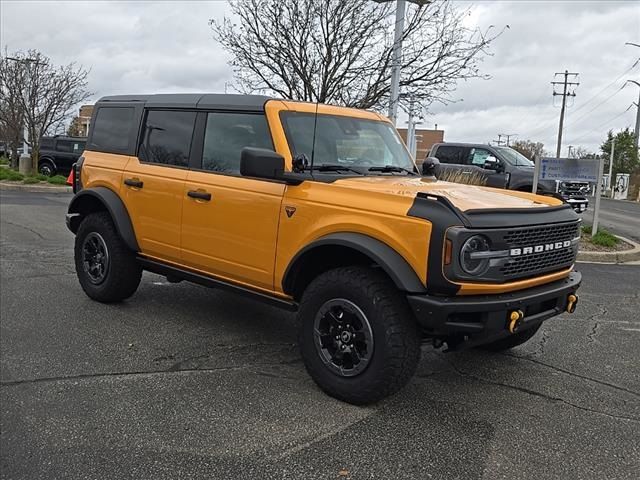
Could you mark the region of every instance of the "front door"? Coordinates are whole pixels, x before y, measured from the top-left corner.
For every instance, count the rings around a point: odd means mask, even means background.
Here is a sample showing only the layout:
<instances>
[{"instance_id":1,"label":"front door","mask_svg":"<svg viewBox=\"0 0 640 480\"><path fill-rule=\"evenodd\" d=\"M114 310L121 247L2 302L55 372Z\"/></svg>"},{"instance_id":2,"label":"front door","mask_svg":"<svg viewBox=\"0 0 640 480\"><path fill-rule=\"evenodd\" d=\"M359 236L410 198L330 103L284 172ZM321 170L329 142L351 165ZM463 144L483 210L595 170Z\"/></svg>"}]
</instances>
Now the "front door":
<instances>
[{"instance_id":1,"label":"front door","mask_svg":"<svg viewBox=\"0 0 640 480\"><path fill-rule=\"evenodd\" d=\"M506 188L508 177L504 170L504 166L500 160L489 150L484 148L471 148L467 158L466 167L471 174L484 180L486 186L497 188ZM496 169L485 168L490 164Z\"/></svg>"},{"instance_id":2,"label":"front door","mask_svg":"<svg viewBox=\"0 0 640 480\"><path fill-rule=\"evenodd\" d=\"M196 112L163 110L150 110L146 112L142 137L138 150L138 157L130 158L123 176L122 196L133 223L137 240L143 254L170 262L180 263L180 227L182 216L184 185L187 174L191 144L196 116Z\"/></svg>"},{"instance_id":3,"label":"front door","mask_svg":"<svg viewBox=\"0 0 640 480\"><path fill-rule=\"evenodd\" d=\"M264 113L230 112L211 112L206 114L201 163L188 172L183 192L182 253L185 266L197 269L234 282L258 287L272 291L279 216L285 185L281 183L244 177L240 175L240 153L245 146L274 149Z\"/></svg>"}]
</instances>

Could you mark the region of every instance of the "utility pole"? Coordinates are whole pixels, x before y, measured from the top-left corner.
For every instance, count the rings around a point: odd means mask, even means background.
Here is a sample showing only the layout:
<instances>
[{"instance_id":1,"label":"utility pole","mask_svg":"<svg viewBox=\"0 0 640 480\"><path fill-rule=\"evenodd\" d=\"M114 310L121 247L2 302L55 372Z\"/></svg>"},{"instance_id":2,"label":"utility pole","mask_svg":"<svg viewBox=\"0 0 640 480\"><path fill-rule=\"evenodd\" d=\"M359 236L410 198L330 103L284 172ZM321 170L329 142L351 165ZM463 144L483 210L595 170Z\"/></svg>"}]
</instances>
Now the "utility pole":
<instances>
[{"instance_id":1,"label":"utility pole","mask_svg":"<svg viewBox=\"0 0 640 480\"><path fill-rule=\"evenodd\" d=\"M566 69L564 73L555 73L555 78L559 75L564 75L564 81L555 81L551 82L554 89L553 96L562 96L562 102L559 125L556 154L556 158L560 158L561 152L564 118L566 106L566 97L575 97L576 95L574 91L568 91L569 87L578 86L580 82L573 82L569 81L569 77L575 80L579 73L570 73ZM563 85L563 92L559 93L555 91L555 85Z\"/></svg>"},{"instance_id":2,"label":"utility pole","mask_svg":"<svg viewBox=\"0 0 640 480\"><path fill-rule=\"evenodd\" d=\"M519 135L517 134L498 134L499 138L504 137L502 136L506 137L506 145L507 147L510 146L510 138Z\"/></svg>"},{"instance_id":3,"label":"utility pole","mask_svg":"<svg viewBox=\"0 0 640 480\"><path fill-rule=\"evenodd\" d=\"M503 134L498 134L498 139L492 141L498 146L502 146L505 142L502 138Z\"/></svg>"},{"instance_id":4,"label":"utility pole","mask_svg":"<svg viewBox=\"0 0 640 480\"><path fill-rule=\"evenodd\" d=\"M613 182L612 176L613 170L614 155L615 147L615 135L613 135L612 138L610 157L609 166L609 181L610 195L612 199L614 195Z\"/></svg>"},{"instance_id":5,"label":"utility pole","mask_svg":"<svg viewBox=\"0 0 640 480\"><path fill-rule=\"evenodd\" d=\"M636 106L636 118L634 136L634 142L635 150L637 153L639 145L640 127L640 89L639 91L638 102L633 104ZM632 83L640 87L640 83L634 80L627 80L628 83Z\"/></svg>"}]
</instances>

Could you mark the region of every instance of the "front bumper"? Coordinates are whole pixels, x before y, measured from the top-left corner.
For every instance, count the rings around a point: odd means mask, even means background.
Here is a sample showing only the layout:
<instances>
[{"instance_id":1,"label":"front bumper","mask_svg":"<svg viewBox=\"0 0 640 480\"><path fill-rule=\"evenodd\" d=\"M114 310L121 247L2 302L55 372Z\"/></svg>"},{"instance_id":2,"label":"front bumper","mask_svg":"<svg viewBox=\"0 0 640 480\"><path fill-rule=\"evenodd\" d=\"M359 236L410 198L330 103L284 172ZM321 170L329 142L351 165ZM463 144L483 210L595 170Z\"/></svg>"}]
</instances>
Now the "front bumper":
<instances>
[{"instance_id":1,"label":"front bumper","mask_svg":"<svg viewBox=\"0 0 640 480\"><path fill-rule=\"evenodd\" d=\"M588 199L584 197L569 197L564 200L574 209L575 213L582 213L587 210L588 206Z\"/></svg>"},{"instance_id":2,"label":"front bumper","mask_svg":"<svg viewBox=\"0 0 640 480\"><path fill-rule=\"evenodd\" d=\"M465 340L465 345L472 346L491 342L510 335L509 327L510 315L518 310L523 314L518 331L527 329L543 321L566 311L569 303L568 297L576 292L580 285L582 277L580 273L573 271L565 279L524 290L510 293L495 295L439 297L428 295L408 295L407 299L425 335L435 338L456 338Z\"/></svg>"}]
</instances>

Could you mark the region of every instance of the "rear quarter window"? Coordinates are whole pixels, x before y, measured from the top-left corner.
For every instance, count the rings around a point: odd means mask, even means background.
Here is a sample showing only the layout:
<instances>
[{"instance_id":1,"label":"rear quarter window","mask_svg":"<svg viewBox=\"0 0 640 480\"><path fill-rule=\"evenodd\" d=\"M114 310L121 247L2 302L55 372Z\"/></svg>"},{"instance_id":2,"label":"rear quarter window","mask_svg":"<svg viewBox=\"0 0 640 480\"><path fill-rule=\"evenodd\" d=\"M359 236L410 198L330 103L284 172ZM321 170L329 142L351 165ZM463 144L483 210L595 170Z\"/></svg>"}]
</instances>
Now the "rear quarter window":
<instances>
[{"instance_id":1,"label":"rear quarter window","mask_svg":"<svg viewBox=\"0 0 640 480\"><path fill-rule=\"evenodd\" d=\"M435 153L436 158L442 163L451 164L461 164L465 163L463 154L466 149L465 147L460 147L443 145L438 147Z\"/></svg>"},{"instance_id":2,"label":"rear quarter window","mask_svg":"<svg viewBox=\"0 0 640 480\"><path fill-rule=\"evenodd\" d=\"M126 153L129 147L131 131L134 127L133 123L134 117L134 107L100 107L97 112L92 131L92 136L90 145L90 149L98 151L120 153Z\"/></svg>"}]
</instances>

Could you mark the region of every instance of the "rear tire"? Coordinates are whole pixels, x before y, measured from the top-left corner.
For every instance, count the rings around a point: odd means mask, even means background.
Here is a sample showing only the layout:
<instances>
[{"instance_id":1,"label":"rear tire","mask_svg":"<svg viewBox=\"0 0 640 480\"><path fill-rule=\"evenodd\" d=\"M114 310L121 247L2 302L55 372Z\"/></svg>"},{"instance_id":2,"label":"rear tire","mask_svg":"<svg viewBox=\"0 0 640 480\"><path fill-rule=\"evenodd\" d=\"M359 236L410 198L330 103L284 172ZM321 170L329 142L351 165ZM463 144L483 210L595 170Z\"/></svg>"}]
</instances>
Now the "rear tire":
<instances>
[{"instance_id":1,"label":"rear tire","mask_svg":"<svg viewBox=\"0 0 640 480\"><path fill-rule=\"evenodd\" d=\"M535 335L541 327L542 323L539 324L527 329L491 343L480 346L479 348L490 351L495 352L505 351L525 343Z\"/></svg>"},{"instance_id":2,"label":"rear tire","mask_svg":"<svg viewBox=\"0 0 640 480\"><path fill-rule=\"evenodd\" d=\"M136 260L135 255L125 244L118 233L109 214L105 212L100 212L87 215L80 225L76 235L74 252L76 271L80 284L87 295L94 300L105 303L118 302L130 297L136 291L141 280L142 269Z\"/></svg>"},{"instance_id":3,"label":"rear tire","mask_svg":"<svg viewBox=\"0 0 640 480\"><path fill-rule=\"evenodd\" d=\"M56 170L53 164L49 161L45 159L46 160L41 160L37 163L39 163L38 168L38 172L43 175L50 177L54 176L56 174Z\"/></svg>"},{"instance_id":4,"label":"rear tire","mask_svg":"<svg viewBox=\"0 0 640 480\"><path fill-rule=\"evenodd\" d=\"M420 356L420 335L412 312L406 300L386 275L377 269L355 266L333 269L317 277L305 290L300 306L298 317L301 325L300 348L307 371L320 388L329 395L352 404L367 404L376 402L397 392L405 385L415 372Z\"/></svg>"}]
</instances>

